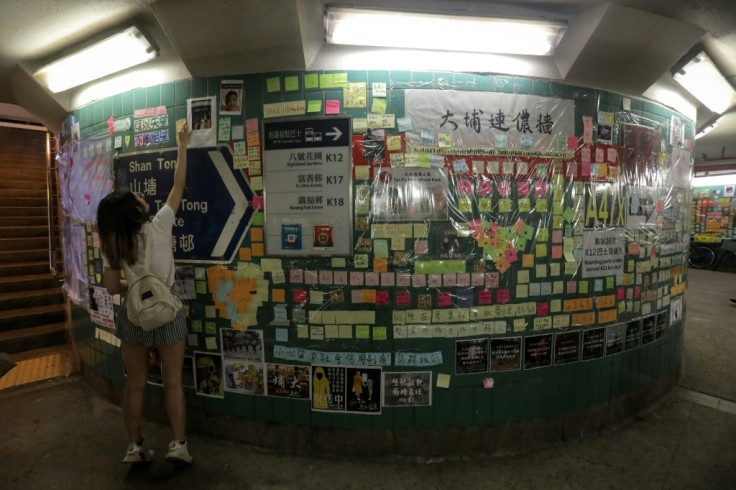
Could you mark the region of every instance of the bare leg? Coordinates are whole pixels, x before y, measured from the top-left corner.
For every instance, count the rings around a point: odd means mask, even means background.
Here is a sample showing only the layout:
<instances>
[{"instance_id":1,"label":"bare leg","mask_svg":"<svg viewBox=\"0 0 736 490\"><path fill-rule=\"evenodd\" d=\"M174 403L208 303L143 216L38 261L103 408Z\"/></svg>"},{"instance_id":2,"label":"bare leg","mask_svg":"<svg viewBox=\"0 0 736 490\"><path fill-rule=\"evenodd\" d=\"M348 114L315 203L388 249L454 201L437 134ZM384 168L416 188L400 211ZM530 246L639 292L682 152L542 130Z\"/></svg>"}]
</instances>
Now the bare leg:
<instances>
[{"instance_id":1,"label":"bare leg","mask_svg":"<svg viewBox=\"0 0 736 490\"><path fill-rule=\"evenodd\" d=\"M144 392L147 381L149 362L148 348L141 344L134 344L121 341L124 361L127 374L127 379L124 392L122 408L124 421L130 442L135 443L141 440L141 423Z\"/></svg>"},{"instance_id":2,"label":"bare leg","mask_svg":"<svg viewBox=\"0 0 736 490\"><path fill-rule=\"evenodd\" d=\"M172 344L158 346L159 353L162 361L163 380L165 395L165 402L168 416L171 424L175 439L179 441L185 439L186 412L184 394L182 384L182 376L183 362L185 350L185 340Z\"/></svg>"}]
</instances>

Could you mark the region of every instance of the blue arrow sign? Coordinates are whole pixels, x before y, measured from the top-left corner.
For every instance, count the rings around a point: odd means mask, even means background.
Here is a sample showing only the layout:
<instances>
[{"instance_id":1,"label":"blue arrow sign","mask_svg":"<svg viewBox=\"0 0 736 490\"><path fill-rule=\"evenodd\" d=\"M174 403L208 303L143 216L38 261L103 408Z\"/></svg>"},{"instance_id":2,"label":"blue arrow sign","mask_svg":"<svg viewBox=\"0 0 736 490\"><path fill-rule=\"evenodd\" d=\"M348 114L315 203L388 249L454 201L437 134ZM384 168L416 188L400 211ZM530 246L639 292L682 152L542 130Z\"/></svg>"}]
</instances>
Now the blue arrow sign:
<instances>
[{"instance_id":1,"label":"blue arrow sign","mask_svg":"<svg viewBox=\"0 0 736 490\"><path fill-rule=\"evenodd\" d=\"M242 170L233 168L233 155L228 145L215 148L193 148L187 150L187 183L173 229L175 260L181 262L210 263L228 263L232 261L249 227L253 213L252 201L253 195L249 183ZM143 194L150 206L152 215L163 206L172 187L177 153L176 148L121 155L114 162L115 188L126 188Z\"/></svg>"}]
</instances>

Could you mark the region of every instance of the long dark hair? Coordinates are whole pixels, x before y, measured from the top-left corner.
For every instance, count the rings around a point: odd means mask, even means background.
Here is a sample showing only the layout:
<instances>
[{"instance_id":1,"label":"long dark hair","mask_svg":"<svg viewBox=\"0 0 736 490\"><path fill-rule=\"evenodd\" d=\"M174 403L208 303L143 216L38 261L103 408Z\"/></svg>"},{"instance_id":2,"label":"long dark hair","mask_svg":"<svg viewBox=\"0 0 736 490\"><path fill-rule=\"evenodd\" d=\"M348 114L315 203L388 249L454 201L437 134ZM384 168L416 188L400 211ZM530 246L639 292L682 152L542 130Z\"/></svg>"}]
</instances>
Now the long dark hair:
<instances>
[{"instance_id":1,"label":"long dark hair","mask_svg":"<svg viewBox=\"0 0 736 490\"><path fill-rule=\"evenodd\" d=\"M149 218L144 208L131 191L125 190L117 190L107 195L100 203L97 210L97 226L100 239L101 250L113 269L122 269L123 262L132 265L137 261L138 254L136 237L142 226Z\"/></svg>"}]
</instances>

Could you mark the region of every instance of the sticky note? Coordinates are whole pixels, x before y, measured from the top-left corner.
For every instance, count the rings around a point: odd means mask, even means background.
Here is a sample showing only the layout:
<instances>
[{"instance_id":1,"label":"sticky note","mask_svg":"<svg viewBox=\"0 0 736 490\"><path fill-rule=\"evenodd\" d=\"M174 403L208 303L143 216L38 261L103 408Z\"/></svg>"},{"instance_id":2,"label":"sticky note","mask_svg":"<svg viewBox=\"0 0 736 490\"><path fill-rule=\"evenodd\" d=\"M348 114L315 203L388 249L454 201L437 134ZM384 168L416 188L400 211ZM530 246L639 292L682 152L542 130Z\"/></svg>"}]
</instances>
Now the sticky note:
<instances>
[{"instance_id":1,"label":"sticky note","mask_svg":"<svg viewBox=\"0 0 736 490\"><path fill-rule=\"evenodd\" d=\"M336 99L325 100L325 114L339 114L340 112L340 101Z\"/></svg>"},{"instance_id":2,"label":"sticky note","mask_svg":"<svg viewBox=\"0 0 736 490\"><path fill-rule=\"evenodd\" d=\"M284 79L285 91L294 91L299 90L299 81L298 76L286 76Z\"/></svg>"},{"instance_id":3,"label":"sticky note","mask_svg":"<svg viewBox=\"0 0 736 490\"><path fill-rule=\"evenodd\" d=\"M441 388L449 388L450 384L451 376L447 374L442 373L438 373L437 376L436 387Z\"/></svg>"},{"instance_id":4,"label":"sticky note","mask_svg":"<svg viewBox=\"0 0 736 490\"><path fill-rule=\"evenodd\" d=\"M379 114L385 114L387 105L385 98L379 98L373 97L371 107L371 112Z\"/></svg>"},{"instance_id":5,"label":"sticky note","mask_svg":"<svg viewBox=\"0 0 736 490\"><path fill-rule=\"evenodd\" d=\"M314 73L309 74L304 74L304 89L314 89L319 88L319 81L318 74Z\"/></svg>"},{"instance_id":6,"label":"sticky note","mask_svg":"<svg viewBox=\"0 0 736 490\"><path fill-rule=\"evenodd\" d=\"M373 340L387 340L387 328L384 326L374 326L372 330L373 338Z\"/></svg>"},{"instance_id":7,"label":"sticky note","mask_svg":"<svg viewBox=\"0 0 736 490\"><path fill-rule=\"evenodd\" d=\"M307 103L307 113L314 113L321 112L322 108L322 100L308 100Z\"/></svg>"},{"instance_id":8,"label":"sticky note","mask_svg":"<svg viewBox=\"0 0 736 490\"><path fill-rule=\"evenodd\" d=\"M217 350L217 342L216 337L210 336L206 337L205 336L206 349L209 350Z\"/></svg>"},{"instance_id":9,"label":"sticky note","mask_svg":"<svg viewBox=\"0 0 736 490\"><path fill-rule=\"evenodd\" d=\"M369 339L370 337L370 326L368 325L356 325L355 328L355 338L358 339Z\"/></svg>"},{"instance_id":10,"label":"sticky note","mask_svg":"<svg viewBox=\"0 0 736 490\"><path fill-rule=\"evenodd\" d=\"M277 92L281 90L281 84L280 77L276 76L278 77L272 77L267 79L267 90L269 93L272 92Z\"/></svg>"}]
</instances>

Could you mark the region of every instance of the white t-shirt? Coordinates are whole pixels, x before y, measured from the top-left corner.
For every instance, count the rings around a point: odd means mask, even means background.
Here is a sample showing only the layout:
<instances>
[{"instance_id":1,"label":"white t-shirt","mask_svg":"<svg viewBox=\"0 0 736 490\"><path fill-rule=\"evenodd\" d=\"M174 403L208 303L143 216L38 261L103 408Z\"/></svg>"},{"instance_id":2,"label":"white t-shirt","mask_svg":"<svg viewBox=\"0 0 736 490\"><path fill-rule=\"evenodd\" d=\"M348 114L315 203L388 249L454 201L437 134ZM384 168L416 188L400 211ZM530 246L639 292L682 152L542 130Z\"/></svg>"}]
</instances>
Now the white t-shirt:
<instances>
[{"instance_id":1,"label":"white t-shirt","mask_svg":"<svg viewBox=\"0 0 736 490\"><path fill-rule=\"evenodd\" d=\"M149 270L169 286L174 284L175 271L172 244L172 232L175 215L171 207L164 205L154 216L150 225L145 224L137 238L138 261L132 267L123 262L126 278L129 284L133 282L137 276L135 272L138 266L142 267L145 262L146 243L144 237L145 226L148 226L148 239L152 239L151 248L152 256L149 261ZM103 267L110 267L107 259L103 254Z\"/></svg>"}]
</instances>

